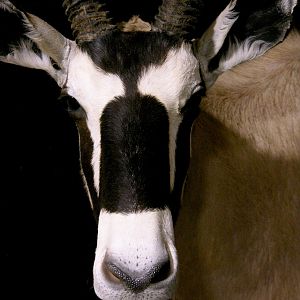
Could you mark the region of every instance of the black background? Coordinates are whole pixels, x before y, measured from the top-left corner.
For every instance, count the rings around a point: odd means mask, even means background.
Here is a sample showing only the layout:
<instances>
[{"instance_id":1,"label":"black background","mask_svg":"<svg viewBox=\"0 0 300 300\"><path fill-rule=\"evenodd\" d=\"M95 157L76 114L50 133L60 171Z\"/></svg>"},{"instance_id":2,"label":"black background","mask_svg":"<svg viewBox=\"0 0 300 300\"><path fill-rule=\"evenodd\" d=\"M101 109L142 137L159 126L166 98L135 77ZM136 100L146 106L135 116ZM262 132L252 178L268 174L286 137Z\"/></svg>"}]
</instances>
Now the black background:
<instances>
[{"instance_id":1,"label":"black background","mask_svg":"<svg viewBox=\"0 0 300 300\"><path fill-rule=\"evenodd\" d=\"M92 268L96 243L97 228L90 209L89 202L83 189L79 173L77 136L73 122L57 101L60 91L53 79L46 72L0 63L1 93L0 97L1 105L2 190L1 205L1 274L3 279L1 283L1 299L96 299L92 285ZM61 5L62 1L19 0L12 2L19 8L39 16L57 29L67 37L72 38L70 27ZM127 20L131 14L138 14L147 19L151 19L157 10L159 1L110 1L109 4L116 19Z\"/></svg>"},{"instance_id":2,"label":"black background","mask_svg":"<svg viewBox=\"0 0 300 300\"><path fill-rule=\"evenodd\" d=\"M92 266L96 242L96 224L93 218L88 201L83 189L79 173L77 135L73 122L56 100L60 92L55 82L44 72L0 63L1 89L1 166L2 174L1 219L2 223L1 244L1 270L2 278L1 299L70 299L97 299L92 289ZM12 2L17 6L40 17L52 25L67 37L71 38L70 27L61 5L62 1L19 0ZM160 0L145 1L129 0L123 1L111 0L109 6L116 20L126 20L133 14L137 14L150 22L157 11ZM218 11L215 5L219 0L210 1L210 9ZM207 16L206 24L214 15Z\"/></svg>"}]
</instances>

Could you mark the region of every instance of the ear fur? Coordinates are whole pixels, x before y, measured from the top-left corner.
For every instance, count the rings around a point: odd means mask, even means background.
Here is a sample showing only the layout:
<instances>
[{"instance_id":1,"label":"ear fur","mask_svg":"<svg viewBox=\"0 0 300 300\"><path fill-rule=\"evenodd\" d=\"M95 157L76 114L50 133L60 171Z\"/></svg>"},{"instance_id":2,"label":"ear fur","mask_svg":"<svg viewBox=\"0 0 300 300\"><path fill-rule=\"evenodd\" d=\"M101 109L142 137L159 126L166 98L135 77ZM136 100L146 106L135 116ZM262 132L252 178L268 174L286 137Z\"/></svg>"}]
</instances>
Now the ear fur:
<instances>
[{"instance_id":1,"label":"ear fur","mask_svg":"<svg viewBox=\"0 0 300 300\"><path fill-rule=\"evenodd\" d=\"M69 54L72 47L75 47L75 43L66 38L46 22L31 14L20 11L8 0L0 0L0 11L6 18L5 20L11 21L14 24L18 23L20 29L17 35L13 37L9 36L7 44L0 44L0 61L30 68L40 69L49 73L57 82L61 87L65 80ZM6 26L10 24L1 24L1 26ZM56 67L52 64L55 63Z\"/></svg>"},{"instance_id":2,"label":"ear fur","mask_svg":"<svg viewBox=\"0 0 300 300\"><path fill-rule=\"evenodd\" d=\"M257 1L248 2L246 5L242 1L232 0L203 35L202 37L194 42L195 55L199 59L201 70L206 86L210 87L215 81L220 74L240 63L254 58L263 54L268 50L283 40L291 24L293 10L297 3L297 0L276 0L275 5L269 1L267 5L264 3L260 5Z\"/></svg>"}]
</instances>

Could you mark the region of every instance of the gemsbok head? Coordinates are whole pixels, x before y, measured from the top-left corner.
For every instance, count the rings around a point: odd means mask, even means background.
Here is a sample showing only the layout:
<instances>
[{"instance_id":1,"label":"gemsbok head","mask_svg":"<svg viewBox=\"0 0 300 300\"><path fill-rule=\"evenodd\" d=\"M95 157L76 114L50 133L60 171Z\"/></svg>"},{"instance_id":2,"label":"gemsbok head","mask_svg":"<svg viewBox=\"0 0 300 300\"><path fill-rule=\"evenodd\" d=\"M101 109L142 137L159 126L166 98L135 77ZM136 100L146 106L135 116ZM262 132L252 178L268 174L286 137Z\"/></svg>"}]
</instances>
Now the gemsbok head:
<instances>
[{"instance_id":1,"label":"gemsbok head","mask_svg":"<svg viewBox=\"0 0 300 300\"><path fill-rule=\"evenodd\" d=\"M46 71L61 87L63 99L69 104L68 108L76 123L80 139L82 178L94 212L98 221L98 237L93 270L95 292L100 299L171 299L174 292L178 262L173 231L173 222L176 218L179 197L184 183L188 163L190 130L197 115L200 100L206 89L210 87L221 73L242 62L263 54L283 39L290 25L292 11L296 4L296 0L276 0L268 11L264 11L262 6L258 14L253 14L246 20L248 31L237 37L232 36L231 30L239 18L239 3L235 0L230 1L214 22L200 38L191 36L191 32L201 17L202 0L164 0L152 25L137 18L122 26L113 23L103 1L83 0L64 0L63 5L73 30L75 41L69 40L48 24L36 16L19 10L9 0L0 0L0 9L22 25L23 31L18 38L17 43L1 46L0 61Z\"/></svg>"}]
</instances>

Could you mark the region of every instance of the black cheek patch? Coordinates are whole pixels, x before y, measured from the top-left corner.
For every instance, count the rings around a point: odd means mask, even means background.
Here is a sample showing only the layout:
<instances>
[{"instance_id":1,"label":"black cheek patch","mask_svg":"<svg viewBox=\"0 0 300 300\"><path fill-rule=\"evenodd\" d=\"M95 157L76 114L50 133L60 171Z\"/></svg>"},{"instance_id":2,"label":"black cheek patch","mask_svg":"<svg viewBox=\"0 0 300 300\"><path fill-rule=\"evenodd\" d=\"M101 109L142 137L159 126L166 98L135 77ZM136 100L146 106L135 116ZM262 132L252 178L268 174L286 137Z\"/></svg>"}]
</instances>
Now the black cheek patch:
<instances>
[{"instance_id":1,"label":"black cheek patch","mask_svg":"<svg viewBox=\"0 0 300 300\"><path fill-rule=\"evenodd\" d=\"M92 159L93 147L93 143L85 118L75 118L76 126L78 130L79 135L80 149L80 159L83 173L85 177L87 186L91 199L93 206L93 212L96 220L98 221L100 210L100 204L97 193L94 183L94 174L93 169L91 163Z\"/></svg>"},{"instance_id":2,"label":"black cheek patch","mask_svg":"<svg viewBox=\"0 0 300 300\"><path fill-rule=\"evenodd\" d=\"M151 209L164 209L169 201L170 189L169 160L169 127L168 116L165 108L155 98L148 96L138 96L131 97L121 97L109 103L104 110L101 119L101 146L100 189L101 207L111 212L136 212Z\"/></svg>"},{"instance_id":3,"label":"black cheek patch","mask_svg":"<svg viewBox=\"0 0 300 300\"><path fill-rule=\"evenodd\" d=\"M190 159L190 149L191 129L194 122L198 115L200 110L199 106L202 97L205 92L205 89L201 89L200 91L191 96L191 98L187 100L187 104L181 111L183 118L178 130L176 141L176 148L175 163L176 167L174 187L172 191L171 198L169 206L171 210L174 224L178 217L180 208L182 191L187 173L189 165Z\"/></svg>"}]
</instances>

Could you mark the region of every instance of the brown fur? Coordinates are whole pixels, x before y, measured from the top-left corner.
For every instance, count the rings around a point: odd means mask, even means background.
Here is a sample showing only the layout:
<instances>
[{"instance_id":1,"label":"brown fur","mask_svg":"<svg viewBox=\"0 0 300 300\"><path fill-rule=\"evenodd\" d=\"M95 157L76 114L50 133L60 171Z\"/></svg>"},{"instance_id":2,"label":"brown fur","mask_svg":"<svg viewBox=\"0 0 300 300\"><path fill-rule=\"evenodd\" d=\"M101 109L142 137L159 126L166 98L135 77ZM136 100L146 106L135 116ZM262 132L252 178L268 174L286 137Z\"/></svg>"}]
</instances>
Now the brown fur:
<instances>
[{"instance_id":1,"label":"brown fur","mask_svg":"<svg viewBox=\"0 0 300 300\"><path fill-rule=\"evenodd\" d=\"M284 42L267 52L264 56L238 66L222 75L208 93L202 104L202 111L193 128L192 141L192 158L179 219L176 228L176 242L178 250L180 271L176 299L223 300L300 300L300 35L292 31Z\"/></svg>"},{"instance_id":2,"label":"brown fur","mask_svg":"<svg viewBox=\"0 0 300 300\"><path fill-rule=\"evenodd\" d=\"M121 31L126 32L142 31L146 32L151 31L151 27L150 23L144 21L140 18L138 16L134 16L127 22L122 22L118 24L118 27Z\"/></svg>"}]
</instances>

